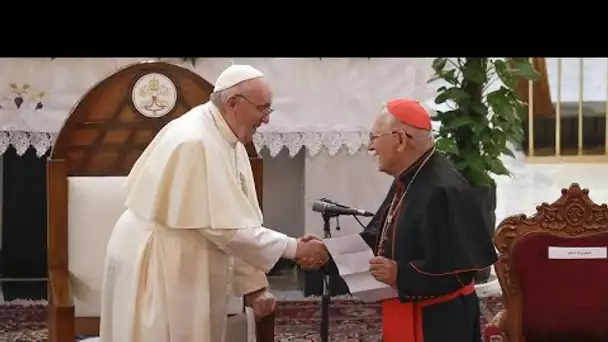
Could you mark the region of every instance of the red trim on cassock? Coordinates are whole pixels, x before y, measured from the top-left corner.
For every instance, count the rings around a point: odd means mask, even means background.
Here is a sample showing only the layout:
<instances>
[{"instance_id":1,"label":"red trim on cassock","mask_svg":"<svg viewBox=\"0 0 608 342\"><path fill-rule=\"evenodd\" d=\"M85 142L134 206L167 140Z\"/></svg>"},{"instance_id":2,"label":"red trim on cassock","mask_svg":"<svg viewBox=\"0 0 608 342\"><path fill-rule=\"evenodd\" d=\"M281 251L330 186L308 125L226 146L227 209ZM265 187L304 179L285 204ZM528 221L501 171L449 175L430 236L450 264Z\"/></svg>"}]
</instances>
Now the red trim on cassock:
<instances>
[{"instance_id":1,"label":"red trim on cassock","mask_svg":"<svg viewBox=\"0 0 608 342\"><path fill-rule=\"evenodd\" d=\"M414 271L415 271L421 274L427 275L433 277L439 277L449 275L457 275L461 273L476 272L480 271L492 265L489 265L483 268L474 268L466 270L457 270L449 272L441 273L433 273L425 272L420 269L414 265L414 263L410 261L410 265Z\"/></svg>"},{"instance_id":2,"label":"red trim on cassock","mask_svg":"<svg viewBox=\"0 0 608 342\"><path fill-rule=\"evenodd\" d=\"M446 302L454 299L460 296L467 296L475 291L474 281L456 291L446 295L416 302L409 302L403 303L397 298L387 300L382 303L382 320L383 342L424 342L422 315L422 309L429 306Z\"/></svg>"},{"instance_id":3,"label":"red trim on cassock","mask_svg":"<svg viewBox=\"0 0 608 342\"><path fill-rule=\"evenodd\" d=\"M413 263L414 262L409 262L409 263L413 270L423 275L432 276L440 276L453 275L457 275L461 273L476 272L483 270L487 267L492 266L490 265L489 265L483 268L475 269L456 270L454 271L442 273L431 273L423 271L416 267Z\"/></svg>"}]
</instances>

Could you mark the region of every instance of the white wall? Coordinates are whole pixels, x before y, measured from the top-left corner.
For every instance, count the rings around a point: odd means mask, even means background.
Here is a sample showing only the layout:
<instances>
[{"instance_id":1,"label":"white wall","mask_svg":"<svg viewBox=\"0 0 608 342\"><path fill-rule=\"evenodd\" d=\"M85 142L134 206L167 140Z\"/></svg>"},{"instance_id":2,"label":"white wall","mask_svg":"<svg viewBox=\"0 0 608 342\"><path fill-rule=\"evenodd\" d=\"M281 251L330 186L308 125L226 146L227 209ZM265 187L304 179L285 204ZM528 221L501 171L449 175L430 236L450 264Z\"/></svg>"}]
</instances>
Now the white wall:
<instances>
[{"instance_id":1,"label":"white wall","mask_svg":"<svg viewBox=\"0 0 608 342\"><path fill-rule=\"evenodd\" d=\"M263 161L263 207L265 226L272 229L279 231L291 236L298 237L304 235L304 183L305 159L304 150L292 158L289 157L287 150L283 150L280 154L273 158L268 155L268 151L264 149L261 154Z\"/></svg>"},{"instance_id":2,"label":"white wall","mask_svg":"<svg viewBox=\"0 0 608 342\"><path fill-rule=\"evenodd\" d=\"M517 153L517 161L507 157L504 162L512 173L514 177L497 177L497 223L508 216L521 213L532 214L536 211L536 207L543 202L553 202L561 196L561 189L569 187L571 183L579 183L581 187L590 189L590 198L597 203L608 203L608 164L546 164L542 165L526 164L522 153Z\"/></svg>"},{"instance_id":3,"label":"white wall","mask_svg":"<svg viewBox=\"0 0 608 342\"><path fill-rule=\"evenodd\" d=\"M357 208L373 212L377 210L388 190L392 181L391 177L378 171L375 158L365 150L361 150L354 155L349 155L343 148L336 156L330 157L325 149L313 158L307 157L305 165L305 183L306 187L305 220L306 232L317 235L322 235L323 221L320 214L311 211L311 202L320 198L326 197L337 202ZM363 228L351 217L342 217L340 221L341 231L332 231L332 236L337 236L359 232ZM364 224L368 222L369 218L360 218ZM332 228L335 227L335 220L332 220Z\"/></svg>"},{"instance_id":4,"label":"white wall","mask_svg":"<svg viewBox=\"0 0 608 342\"><path fill-rule=\"evenodd\" d=\"M299 237L306 233L322 236L323 222L319 213L312 212L311 203L315 200L325 197L350 206L374 212L384 197L391 183L390 177L377 171L375 159L363 150L354 155L348 155L344 149L331 158L325 149L312 158L303 150L292 159L285 150L272 159L266 150L261 151L264 162L264 216L266 226L289 235ZM363 228L351 217L342 217L340 221L341 232L334 231L336 220L332 220L332 235L336 236L358 232ZM369 221L368 217L360 219L364 224Z\"/></svg>"}]
</instances>

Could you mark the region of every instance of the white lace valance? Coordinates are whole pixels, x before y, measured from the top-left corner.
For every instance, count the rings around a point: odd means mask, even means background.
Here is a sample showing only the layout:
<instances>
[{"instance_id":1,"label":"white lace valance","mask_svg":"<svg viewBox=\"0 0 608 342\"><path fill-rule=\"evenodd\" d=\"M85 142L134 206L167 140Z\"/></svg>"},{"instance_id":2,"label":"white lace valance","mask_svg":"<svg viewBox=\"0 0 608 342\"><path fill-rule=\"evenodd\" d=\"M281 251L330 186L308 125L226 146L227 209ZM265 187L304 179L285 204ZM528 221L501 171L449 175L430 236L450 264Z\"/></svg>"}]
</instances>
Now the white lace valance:
<instances>
[{"instance_id":1,"label":"white lace valance","mask_svg":"<svg viewBox=\"0 0 608 342\"><path fill-rule=\"evenodd\" d=\"M268 148L272 157L285 147L292 156L305 147L311 157L325 147L333 157L342 147L352 154L367 144L369 129L382 103L390 98L403 97L419 99L422 103L433 97L434 87L427 86L427 80L431 77L430 58L392 58L388 59L346 58L256 58L246 59L200 58L194 67L191 63L171 58L166 61L177 63L195 72L212 84L222 70L234 62L250 64L264 72L273 86L275 111L269 124L261 128L254 141L257 150ZM84 58L6 58L0 60L0 150L2 154L10 144L22 155L30 145L34 147L39 155L43 155L51 145L54 138L72 108L89 89L110 74L129 64L150 59Z\"/></svg>"},{"instance_id":2,"label":"white lace valance","mask_svg":"<svg viewBox=\"0 0 608 342\"><path fill-rule=\"evenodd\" d=\"M0 155L4 154L11 144L15 149L17 154L20 156L24 154L30 147L34 148L38 157L42 157L51 147L56 137L56 133L38 132L12 131L0 131Z\"/></svg>"}]
</instances>

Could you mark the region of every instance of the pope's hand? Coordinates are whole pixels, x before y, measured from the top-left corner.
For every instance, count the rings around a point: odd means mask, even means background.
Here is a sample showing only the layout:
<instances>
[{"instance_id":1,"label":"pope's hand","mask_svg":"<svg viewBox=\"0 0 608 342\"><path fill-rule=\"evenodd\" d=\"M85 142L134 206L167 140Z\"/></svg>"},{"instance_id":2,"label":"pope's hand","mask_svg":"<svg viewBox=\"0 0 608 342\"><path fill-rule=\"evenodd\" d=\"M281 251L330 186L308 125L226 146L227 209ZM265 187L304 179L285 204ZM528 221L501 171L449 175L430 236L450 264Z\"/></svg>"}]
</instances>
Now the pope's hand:
<instances>
[{"instance_id":1,"label":"pope's hand","mask_svg":"<svg viewBox=\"0 0 608 342\"><path fill-rule=\"evenodd\" d=\"M388 259L384 257L374 257L369 261L370 265L370 271L373 277L378 281L386 284L391 286L395 286L397 277L397 264L394 260Z\"/></svg>"},{"instance_id":2,"label":"pope's hand","mask_svg":"<svg viewBox=\"0 0 608 342\"><path fill-rule=\"evenodd\" d=\"M308 242L313 240L322 241L322 239L314 235L310 234L306 234L300 238L298 239L303 242Z\"/></svg>"},{"instance_id":3,"label":"pope's hand","mask_svg":"<svg viewBox=\"0 0 608 342\"><path fill-rule=\"evenodd\" d=\"M276 307L276 302L274 296L269 292L267 288L265 288L258 291L248 294L244 296L245 301L245 305L252 308L254 313L255 319L258 320L267 316L273 313Z\"/></svg>"},{"instance_id":4,"label":"pope's hand","mask_svg":"<svg viewBox=\"0 0 608 342\"><path fill-rule=\"evenodd\" d=\"M317 269L324 265L329 259L325 246L322 240L314 236L306 235L298 240L298 244L295 261L305 269Z\"/></svg>"}]
</instances>

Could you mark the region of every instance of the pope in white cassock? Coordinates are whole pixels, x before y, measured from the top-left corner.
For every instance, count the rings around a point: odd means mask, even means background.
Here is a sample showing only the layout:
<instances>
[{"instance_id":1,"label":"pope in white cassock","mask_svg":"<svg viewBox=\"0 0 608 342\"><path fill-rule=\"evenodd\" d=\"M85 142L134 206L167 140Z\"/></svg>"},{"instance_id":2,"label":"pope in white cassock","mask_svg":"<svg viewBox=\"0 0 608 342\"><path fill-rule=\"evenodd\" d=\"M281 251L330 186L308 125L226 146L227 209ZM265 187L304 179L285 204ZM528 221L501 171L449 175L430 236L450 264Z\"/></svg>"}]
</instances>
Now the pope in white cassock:
<instances>
[{"instance_id":1,"label":"pope in white cassock","mask_svg":"<svg viewBox=\"0 0 608 342\"><path fill-rule=\"evenodd\" d=\"M228 295L245 296L252 304L258 316L268 314L273 308L264 307L268 297L266 274L281 257L296 260L308 268L325 264L327 257L323 243L316 239L296 239L263 227L262 214L257 199L253 176L244 144L250 142L257 128L268 122L272 107L272 93L261 72L247 65L232 65L219 76L209 102L198 106L166 125L153 140L132 168L127 180L125 211L116 224L107 247L103 284L100 338L101 342L224 342L226 328Z\"/></svg>"}]
</instances>

